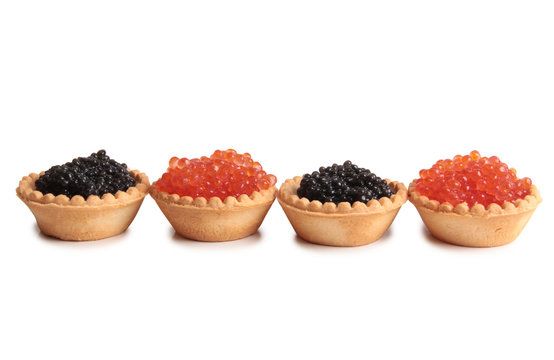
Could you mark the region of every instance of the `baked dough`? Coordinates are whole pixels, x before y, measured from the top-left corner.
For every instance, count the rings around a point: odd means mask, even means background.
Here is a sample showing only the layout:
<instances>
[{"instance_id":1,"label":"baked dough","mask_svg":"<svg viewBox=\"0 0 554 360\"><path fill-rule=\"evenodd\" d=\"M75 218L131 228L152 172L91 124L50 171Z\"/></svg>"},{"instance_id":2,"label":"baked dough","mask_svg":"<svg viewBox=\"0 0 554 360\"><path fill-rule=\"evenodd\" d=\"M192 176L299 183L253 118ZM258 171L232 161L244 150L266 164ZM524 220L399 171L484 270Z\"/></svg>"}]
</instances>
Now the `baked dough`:
<instances>
[{"instance_id":1,"label":"baked dough","mask_svg":"<svg viewBox=\"0 0 554 360\"><path fill-rule=\"evenodd\" d=\"M190 239L210 242L236 240L253 234L257 231L275 199L276 188L272 187L266 190L256 191L249 196L244 194L237 198L230 196L223 201L218 197L207 199L203 197L193 198L189 196L181 196L158 191L154 183L151 187L150 194L177 233L186 238Z\"/></svg>"},{"instance_id":2,"label":"baked dough","mask_svg":"<svg viewBox=\"0 0 554 360\"><path fill-rule=\"evenodd\" d=\"M95 240L110 237L121 233L127 229L135 217L150 186L148 176L134 169L131 173L137 184L126 191L119 191L115 194L104 194L101 198L95 195L91 195L86 199L79 195L74 196L70 198L64 195L43 194L35 189L35 182L43 173L39 174L33 173L22 178L16 191L17 196L27 205L35 217L39 228L44 234L64 240Z\"/></svg>"},{"instance_id":3,"label":"baked dough","mask_svg":"<svg viewBox=\"0 0 554 360\"><path fill-rule=\"evenodd\" d=\"M375 241L381 237L391 225L400 208L407 200L407 189L402 183L385 179L395 194L390 197L384 197L378 200L373 199L367 203L357 202L353 204L342 202L337 205L331 202L322 203L316 200L311 201L306 198L299 198L297 193L302 177L298 176L283 182L278 194L278 200L286 215L298 236L310 242L323 245L338 246L356 246L365 245Z\"/></svg>"},{"instance_id":4,"label":"baked dough","mask_svg":"<svg viewBox=\"0 0 554 360\"><path fill-rule=\"evenodd\" d=\"M435 200L431 200L415 191L416 179L410 185L408 191L409 199L415 206L428 230L438 239L456 245L471 247L492 247L504 245L514 241L526 225L537 206L542 200L537 187L533 185L529 194L523 199L517 199L515 203L504 202L502 206L492 202L486 209L482 204L476 204L470 208L464 203L453 206L447 202L440 204Z\"/></svg>"}]
</instances>

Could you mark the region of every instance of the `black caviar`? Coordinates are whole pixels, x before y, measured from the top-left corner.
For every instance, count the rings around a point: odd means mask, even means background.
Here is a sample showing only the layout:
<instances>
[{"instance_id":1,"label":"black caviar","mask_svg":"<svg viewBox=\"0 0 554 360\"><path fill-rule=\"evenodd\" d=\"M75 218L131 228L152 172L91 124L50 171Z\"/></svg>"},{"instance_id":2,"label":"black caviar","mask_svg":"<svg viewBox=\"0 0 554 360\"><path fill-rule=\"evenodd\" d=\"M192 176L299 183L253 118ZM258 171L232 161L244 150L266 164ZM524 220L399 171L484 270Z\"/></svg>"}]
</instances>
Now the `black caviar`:
<instances>
[{"instance_id":1,"label":"black caviar","mask_svg":"<svg viewBox=\"0 0 554 360\"><path fill-rule=\"evenodd\" d=\"M51 193L56 196L61 194L71 197L77 195L82 195L85 199L90 195L94 195L101 196L107 193L115 194L118 190L125 191L129 188L136 185L136 181L127 169L127 165L123 163L119 163L107 156L105 150L101 150L87 157L79 157L62 165L57 165L52 167L36 180L36 189L44 194Z\"/></svg>"},{"instance_id":2,"label":"black caviar","mask_svg":"<svg viewBox=\"0 0 554 360\"><path fill-rule=\"evenodd\" d=\"M373 199L378 199L392 196L393 192L386 182L367 169L361 168L349 161L345 161L343 165L334 164L327 167L320 167L318 171L304 175L297 193L300 198L305 197L309 200L318 200L323 203L330 202L337 204L341 202L348 202L352 204L357 201L365 203Z\"/></svg>"}]
</instances>

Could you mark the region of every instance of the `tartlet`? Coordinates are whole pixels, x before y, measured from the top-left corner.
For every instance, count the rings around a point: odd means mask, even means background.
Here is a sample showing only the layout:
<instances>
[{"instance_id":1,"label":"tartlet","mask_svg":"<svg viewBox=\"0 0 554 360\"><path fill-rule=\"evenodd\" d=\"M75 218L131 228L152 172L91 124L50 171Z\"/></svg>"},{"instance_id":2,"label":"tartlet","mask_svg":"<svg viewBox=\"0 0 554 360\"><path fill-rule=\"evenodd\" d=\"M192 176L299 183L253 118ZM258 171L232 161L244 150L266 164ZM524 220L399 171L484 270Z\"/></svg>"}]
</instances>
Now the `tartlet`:
<instances>
[{"instance_id":1,"label":"tartlet","mask_svg":"<svg viewBox=\"0 0 554 360\"><path fill-rule=\"evenodd\" d=\"M384 197L378 200L373 199L366 203L357 201L352 204L343 201L337 205L332 202L321 203L317 200L310 201L306 197L301 198L297 195L297 191L300 186L302 175L287 180L281 185L277 197L280 204L296 233L302 238L310 242L323 245L338 246L357 246L369 244L377 240L385 233L392 223L400 208L407 200L407 189L402 183L385 179L387 183L394 193L390 198Z\"/></svg>"},{"instance_id":2,"label":"tartlet","mask_svg":"<svg viewBox=\"0 0 554 360\"><path fill-rule=\"evenodd\" d=\"M188 239L211 242L216 242L240 239L253 234L257 231L275 199L276 190L275 186L265 190L255 191L249 196L245 194L238 197L228 196L223 201L218 197L212 197L208 200L204 197L193 198L189 196L181 196L160 191L156 187L155 181L150 189L150 194L177 233Z\"/></svg>"},{"instance_id":3,"label":"tartlet","mask_svg":"<svg viewBox=\"0 0 554 360\"><path fill-rule=\"evenodd\" d=\"M537 206L542 201L539 191L535 185L531 186L530 194L513 202L504 202L501 207L498 203L493 203L487 206L477 203L470 208L467 204L463 203L453 206L448 202L440 203L419 194L415 189L417 179L410 184L408 191L410 201L415 206L428 230L438 239L451 244L469 247L493 247L505 245L514 241L524 228Z\"/></svg>"},{"instance_id":4,"label":"tartlet","mask_svg":"<svg viewBox=\"0 0 554 360\"><path fill-rule=\"evenodd\" d=\"M253 234L257 231L275 199L276 189L276 177L265 172L259 162L254 161L249 153L240 154L234 149L216 150L212 155L193 159L172 157L167 170L151 187L150 194L177 233L186 238L194 240L213 242L236 240Z\"/></svg>"},{"instance_id":5,"label":"tartlet","mask_svg":"<svg viewBox=\"0 0 554 360\"><path fill-rule=\"evenodd\" d=\"M127 229L135 217L150 186L147 175L134 169L131 173L136 182L136 186L129 188L125 191L119 191L115 194L106 193L101 197L92 194L86 198L80 195L70 197L63 195L44 194L35 189L35 182L44 172L38 174L32 173L22 178L16 190L16 194L28 207L35 217L38 227L44 234L64 240L95 240L110 237L121 233Z\"/></svg>"}]
</instances>

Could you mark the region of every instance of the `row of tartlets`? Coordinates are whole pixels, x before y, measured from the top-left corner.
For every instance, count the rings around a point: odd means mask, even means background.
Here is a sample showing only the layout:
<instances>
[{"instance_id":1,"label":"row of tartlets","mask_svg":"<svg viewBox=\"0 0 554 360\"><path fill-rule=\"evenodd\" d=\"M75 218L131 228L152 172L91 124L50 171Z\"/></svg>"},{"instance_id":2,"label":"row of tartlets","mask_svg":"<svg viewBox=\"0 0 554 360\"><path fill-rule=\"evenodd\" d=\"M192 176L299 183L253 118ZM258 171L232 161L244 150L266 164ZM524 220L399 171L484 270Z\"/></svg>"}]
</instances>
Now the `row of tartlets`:
<instances>
[{"instance_id":1,"label":"row of tartlets","mask_svg":"<svg viewBox=\"0 0 554 360\"><path fill-rule=\"evenodd\" d=\"M424 169L408 188L400 182L380 178L367 169L361 168L348 161L340 165L334 164L305 175L285 180L277 190L275 176L267 173L248 153L240 154L231 149L224 151L217 150L211 156L192 159L173 157L166 172L152 185L145 174L110 159L103 150L36 174L23 177L16 190L18 196L34 214L39 228L44 234L65 240L96 240L120 234L127 229L135 217L146 195L150 194L177 233L186 238L203 241L225 241L243 238L256 233L276 197L297 235L313 243L336 246L356 246L368 244L380 238L389 228L401 207L408 199L414 204L427 228L438 239L457 245L477 247L499 246L512 242L518 236L541 201L539 191L528 178L518 178L514 169L510 169L495 156L487 158L474 151L467 155L438 161L429 169Z\"/></svg>"}]
</instances>

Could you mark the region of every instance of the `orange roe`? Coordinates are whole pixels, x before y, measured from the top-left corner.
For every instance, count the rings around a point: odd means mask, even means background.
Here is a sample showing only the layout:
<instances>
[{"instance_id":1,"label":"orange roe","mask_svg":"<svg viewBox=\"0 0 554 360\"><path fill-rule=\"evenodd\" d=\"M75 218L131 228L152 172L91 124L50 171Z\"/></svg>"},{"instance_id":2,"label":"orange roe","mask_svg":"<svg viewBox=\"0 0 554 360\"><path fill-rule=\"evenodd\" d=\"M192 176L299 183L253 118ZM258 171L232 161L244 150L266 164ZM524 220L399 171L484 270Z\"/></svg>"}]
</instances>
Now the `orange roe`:
<instances>
[{"instance_id":1,"label":"orange roe","mask_svg":"<svg viewBox=\"0 0 554 360\"><path fill-rule=\"evenodd\" d=\"M420 170L420 177L416 182L415 190L421 195L425 195L432 200L436 200L440 203L448 202L454 206L466 202L470 207L477 203L487 206L493 203L501 205L505 202L513 202L518 199L523 198L530 193L532 181L526 177L521 179L517 178L515 169L509 167L496 156L483 157L475 150L468 155L463 156L457 155L451 160L439 160L429 169Z\"/></svg>"},{"instance_id":2,"label":"orange roe","mask_svg":"<svg viewBox=\"0 0 554 360\"><path fill-rule=\"evenodd\" d=\"M202 197L208 199L212 197L218 197L223 200L229 196L237 197L243 194L250 195L255 191L268 189L276 184L277 179L274 175L266 173L259 162L255 162L248 153L238 154L233 148L225 151L217 150L210 156L192 159L172 157L169 162L169 168L156 183L157 190L181 196Z\"/></svg>"}]
</instances>

